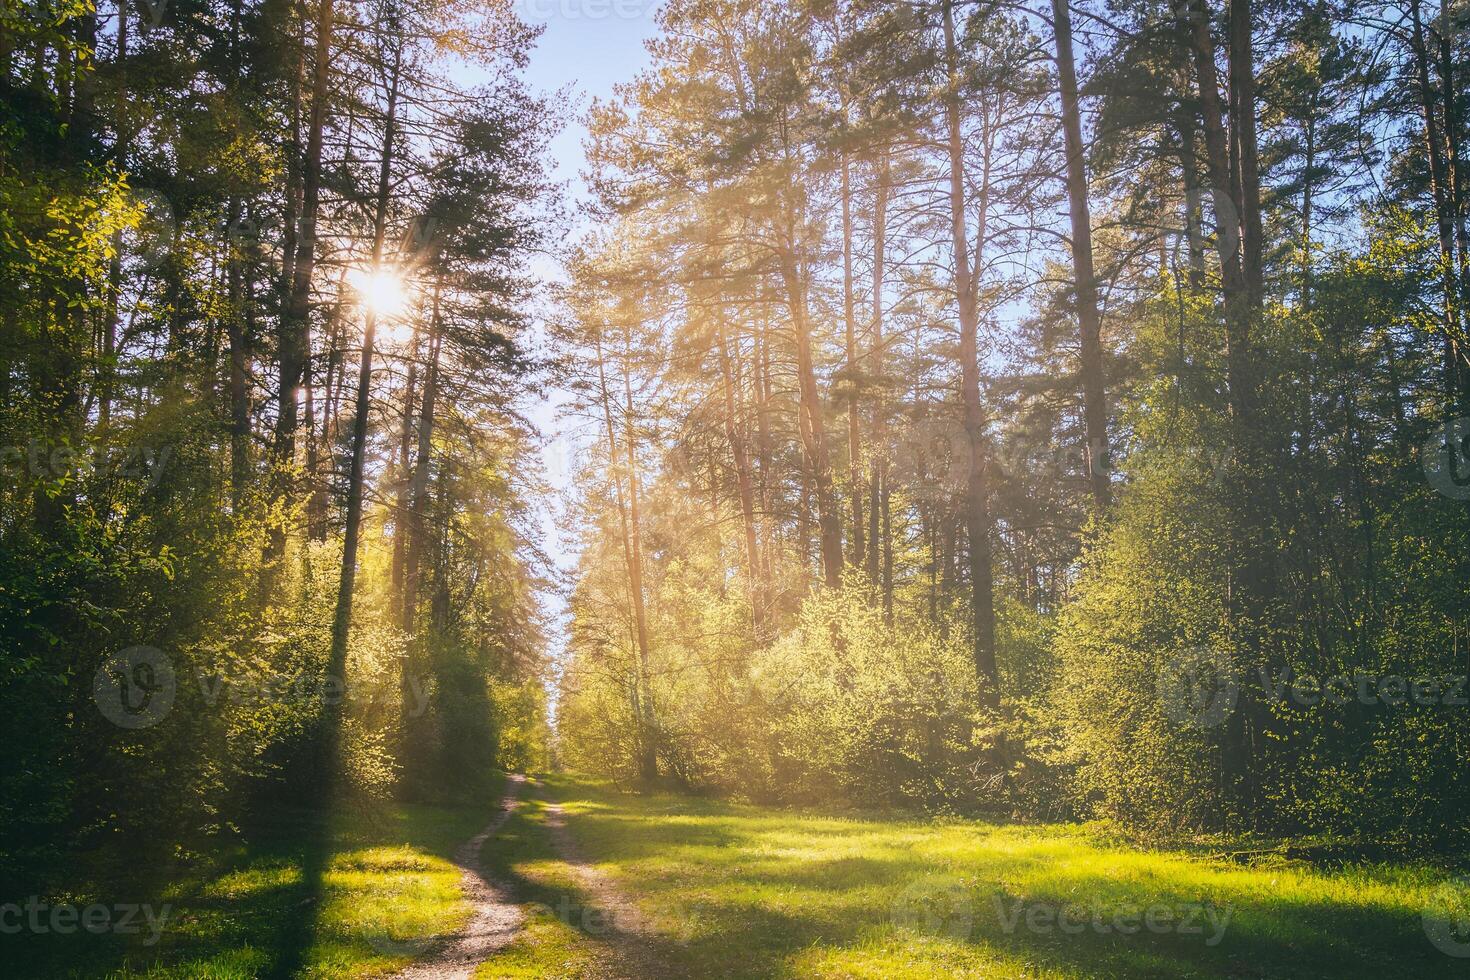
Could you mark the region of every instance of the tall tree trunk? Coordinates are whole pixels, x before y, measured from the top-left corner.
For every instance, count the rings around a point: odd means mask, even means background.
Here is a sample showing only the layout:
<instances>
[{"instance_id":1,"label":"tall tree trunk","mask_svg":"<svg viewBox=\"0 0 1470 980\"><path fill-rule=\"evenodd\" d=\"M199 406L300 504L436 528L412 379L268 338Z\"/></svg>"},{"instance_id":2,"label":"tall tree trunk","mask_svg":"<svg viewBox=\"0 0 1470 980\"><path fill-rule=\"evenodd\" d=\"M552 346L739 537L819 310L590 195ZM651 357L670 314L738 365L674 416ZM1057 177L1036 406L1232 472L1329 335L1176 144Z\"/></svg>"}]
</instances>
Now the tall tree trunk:
<instances>
[{"instance_id":1,"label":"tall tree trunk","mask_svg":"<svg viewBox=\"0 0 1470 980\"><path fill-rule=\"evenodd\" d=\"M648 628L642 577L643 559L641 535L640 477L637 459L634 406L628 365L628 353L625 349L623 368L624 398L624 450L628 472L629 534L631 559L630 570L630 587L633 593L639 648L639 674L646 738L640 764L641 774L646 781L657 777L657 738L655 705L651 683Z\"/></svg>"},{"instance_id":2,"label":"tall tree trunk","mask_svg":"<svg viewBox=\"0 0 1470 980\"><path fill-rule=\"evenodd\" d=\"M885 390L882 381L886 370L883 296L885 277L889 161L886 149L876 169L873 229L873 254L870 371L881 381L874 389L881 393L874 399L871 444L874 448L870 469L869 498L869 527L866 571L870 582L880 583L884 614L891 616L892 605L891 557L892 549L889 534L886 437L887 407L881 392Z\"/></svg>"},{"instance_id":3,"label":"tall tree trunk","mask_svg":"<svg viewBox=\"0 0 1470 980\"><path fill-rule=\"evenodd\" d=\"M1257 314L1264 303L1263 228L1256 115L1251 0L1229 0L1229 81L1233 111L1232 128L1237 143L1239 198L1242 235L1242 266L1250 309Z\"/></svg>"},{"instance_id":4,"label":"tall tree trunk","mask_svg":"<svg viewBox=\"0 0 1470 980\"><path fill-rule=\"evenodd\" d=\"M397 604L403 605L407 540L405 523L410 487L410 453L413 439L414 411L417 393L419 333L415 329L410 349L411 353L404 389L395 477L398 486L395 496L394 535L390 574L391 591Z\"/></svg>"},{"instance_id":5,"label":"tall tree trunk","mask_svg":"<svg viewBox=\"0 0 1470 980\"><path fill-rule=\"evenodd\" d=\"M894 611L894 561L892 523L890 501L890 478L886 467L881 475L880 501L882 520L881 532L883 545L882 574L881 573L883 611L887 622L892 623Z\"/></svg>"},{"instance_id":6,"label":"tall tree trunk","mask_svg":"<svg viewBox=\"0 0 1470 980\"><path fill-rule=\"evenodd\" d=\"M347 651L351 625L363 507L366 443L371 400L372 363L378 311L370 308L366 311L352 434L347 507L339 588L332 627L327 673L329 682L345 683ZM389 71L387 102L374 214L372 268L376 274L382 265L396 136L401 53L399 47ZM338 771L342 715L341 698L329 698L325 707L326 772L333 775ZM323 0L323 5L328 6L332 0Z\"/></svg>"},{"instance_id":7,"label":"tall tree trunk","mask_svg":"<svg viewBox=\"0 0 1470 980\"><path fill-rule=\"evenodd\" d=\"M1203 0L1187 0L1190 4L1191 47L1195 64L1205 140L1206 166L1217 227L1216 239L1219 256L1226 317L1227 370L1231 409L1238 431L1248 432L1253 403L1248 348L1253 317L1250 297L1245 278L1242 249L1241 210L1234 196L1228 137L1224 125L1213 38L1208 13Z\"/></svg>"},{"instance_id":8,"label":"tall tree trunk","mask_svg":"<svg viewBox=\"0 0 1470 980\"><path fill-rule=\"evenodd\" d=\"M1270 670L1278 658L1269 647L1271 604L1277 592L1269 508L1253 484L1275 452L1272 433L1264 430L1256 405L1258 383L1253 333L1263 302L1258 254L1259 186L1255 184L1254 101L1249 57L1248 12L1231 3L1231 95L1234 153L1222 119L1212 28L1203 0L1196 0L1191 13L1191 38L1205 138L1207 170L1216 217L1226 329L1226 363L1231 431L1234 516L1229 556L1228 615L1242 670ZM1261 702L1246 688L1239 709L1231 714L1221 735L1221 766L1227 791L1220 822L1228 828L1238 819L1252 824L1258 812L1252 742L1264 716Z\"/></svg>"},{"instance_id":9,"label":"tall tree trunk","mask_svg":"<svg viewBox=\"0 0 1470 980\"><path fill-rule=\"evenodd\" d=\"M816 380L812 334L807 307L805 282L791 242L782 254L781 266L795 338L799 392L799 422L804 451L803 456L815 497L822 563L826 583L830 588L840 585L843 562L840 519L834 500L830 462L824 424L824 408Z\"/></svg>"},{"instance_id":10,"label":"tall tree trunk","mask_svg":"<svg viewBox=\"0 0 1470 980\"><path fill-rule=\"evenodd\" d=\"M246 300L241 263L237 254L238 244L232 234L226 238L227 258L228 307L226 324L229 362L228 379L230 414L231 476L231 498L233 508L238 512L245 491L250 483L250 447L251 425L249 414L247 339L245 335L246 312L243 307ZM231 231L238 227L241 204L239 196L232 196L230 202Z\"/></svg>"},{"instance_id":11,"label":"tall tree trunk","mask_svg":"<svg viewBox=\"0 0 1470 980\"><path fill-rule=\"evenodd\" d=\"M929 582L928 595L928 618L931 623L939 622L939 574L941 563L941 541L938 523L934 515L935 507L921 504L920 509L921 535L926 544L928 555L927 569Z\"/></svg>"},{"instance_id":12,"label":"tall tree trunk","mask_svg":"<svg viewBox=\"0 0 1470 980\"><path fill-rule=\"evenodd\" d=\"M1077 310L1080 332L1080 357L1085 433L1087 443L1086 461L1096 512L1105 512L1110 500L1110 477L1104 366L1100 332L1101 324L1091 238L1089 192L1085 166L1071 28L1069 0L1052 0L1056 49L1067 161L1065 180L1068 194Z\"/></svg>"},{"instance_id":13,"label":"tall tree trunk","mask_svg":"<svg viewBox=\"0 0 1470 980\"><path fill-rule=\"evenodd\" d=\"M862 470L861 421L859 416L857 385L859 371L857 345L853 263L853 230L850 161L848 153L844 149L841 164L841 200L843 247L843 297L845 370L848 389L847 406L848 475L852 520L852 564L857 568L863 568L865 560L865 536Z\"/></svg>"},{"instance_id":14,"label":"tall tree trunk","mask_svg":"<svg viewBox=\"0 0 1470 980\"><path fill-rule=\"evenodd\" d=\"M120 229L113 234L113 254L109 263L109 283L101 348L101 373L98 396L98 432L104 438L109 430L116 375L115 363L120 297L122 285L123 236ZM115 35L116 97L119 108L117 115L117 143L114 150L119 171L127 172L131 140L126 111L121 110L128 102L127 66L130 26L127 0L117 0L118 22Z\"/></svg>"},{"instance_id":15,"label":"tall tree trunk","mask_svg":"<svg viewBox=\"0 0 1470 980\"><path fill-rule=\"evenodd\" d=\"M1182 184L1189 285L1195 289L1203 288L1205 272L1205 250L1202 226L1202 200L1196 153L1197 131L1193 107L1182 105L1177 112L1180 142L1179 155Z\"/></svg>"},{"instance_id":16,"label":"tall tree trunk","mask_svg":"<svg viewBox=\"0 0 1470 980\"><path fill-rule=\"evenodd\" d=\"M1454 216L1455 240L1458 257L1460 334L1457 342L1459 357L1456 364L1456 372L1461 379L1459 411L1470 411L1470 362L1466 361L1465 344L1470 337L1470 203L1467 199L1466 176L1464 171L1463 146L1466 137L1463 95L1456 77L1454 55L1455 27L1451 20L1451 2L1442 0L1439 11L1439 81L1443 99L1442 109L1450 203Z\"/></svg>"},{"instance_id":17,"label":"tall tree trunk","mask_svg":"<svg viewBox=\"0 0 1470 980\"><path fill-rule=\"evenodd\" d=\"M405 517L406 545L401 596L400 627L411 638L414 633L418 595L420 562L424 550L425 534L424 527L432 452L442 339L440 320L441 289L435 284L427 345L428 353L423 395L421 399L413 471L409 483L408 505Z\"/></svg>"},{"instance_id":18,"label":"tall tree trunk","mask_svg":"<svg viewBox=\"0 0 1470 980\"><path fill-rule=\"evenodd\" d=\"M987 424L980 396L978 349L978 278L980 255L975 255L976 267L972 272L967 227L961 123L959 59L955 36L952 0L944 0L943 25L949 82L945 105L949 164L949 203L955 286L960 322L961 399L970 455L965 503L965 522L968 535L971 582L971 609L974 638L973 661L980 684L981 703L996 708L1000 700L999 679L996 661L992 555L988 501L988 480L985 438ZM983 246L985 201L981 202L982 219L977 239Z\"/></svg>"},{"instance_id":19,"label":"tall tree trunk","mask_svg":"<svg viewBox=\"0 0 1470 980\"><path fill-rule=\"evenodd\" d=\"M309 351L303 365L302 382L303 402L302 427L304 431L305 455L303 471L304 471L307 493L308 528L310 528L310 516L311 492L319 466L319 448L317 413L317 387L315 380L316 365L312 355Z\"/></svg>"},{"instance_id":20,"label":"tall tree trunk","mask_svg":"<svg viewBox=\"0 0 1470 980\"><path fill-rule=\"evenodd\" d=\"M763 627L765 597L761 588L760 558L757 539L754 492L749 455L740 419L736 387L722 311L716 311L716 340L721 373L723 399L725 408L724 427L734 460L744 536L752 613L755 628L758 634Z\"/></svg>"},{"instance_id":21,"label":"tall tree trunk","mask_svg":"<svg viewBox=\"0 0 1470 980\"><path fill-rule=\"evenodd\" d=\"M639 726L638 764L641 777L647 782L657 778L657 748L653 700L650 688L649 643L642 579L642 561L638 506L634 483L636 479L636 458L635 431L632 420L633 406L627 364L622 365L626 400L624 426L624 464L619 463L619 448L605 366L605 357L600 330L594 337L600 395L608 443L609 465L612 472L620 521L629 588L637 662L637 681L634 687L634 707ZM625 498L622 469L627 465L628 492Z\"/></svg>"},{"instance_id":22,"label":"tall tree trunk","mask_svg":"<svg viewBox=\"0 0 1470 980\"><path fill-rule=\"evenodd\" d=\"M419 407L413 468L395 520L400 530L395 536L395 550L401 537L403 544L401 588L397 592L399 622L407 647L400 663L400 707L399 726L405 758L423 757L426 753L426 728L413 709L418 696L414 690L415 663L419 658L415 632L420 588L420 567L426 547L426 523L429 504L429 482L443 331L440 320L441 291L437 282L433 293L426 345L427 357L424 373L423 392Z\"/></svg>"},{"instance_id":23,"label":"tall tree trunk","mask_svg":"<svg viewBox=\"0 0 1470 980\"><path fill-rule=\"evenodd\" d=\"M300 166L301 207L293 233L295 237L287 299L281 318L278 344L279 389L274 451L278 467L289 468L294 457L298 418L298 393L309 350L311 284L315 267L316 224L318 215L322 169L323 136L326 118L332 56L335 8L333 0L318 0L313 51L313 74L305 152Z\"/></svg>"},{"instance_id":24,"label":"tall tree trunk","mask_svg":"<svg viewBox=\"0 0 1470 980\"><path fill-rule=\"evenodd\" d=\"M1425 128L1426 153L1430 168L1431 185L1440 250L1441 280L1443 297L1444 371L1447 395L1453 405L1464 397L1465 352L1461 350L1461 302L1456 273L1455 212L1444 148L1445 144L1436 104L1436 93L1429 74L1430 53L1424 35L1420 0L1410 0L1412 54L1422 117Z\"/></svg>"},{"instance_id":25,"label":"tall tree trunk","mask_svg":"<svg viewBox=\"0 0 1470 980\"><path fill-rule=\"evenodd\" d=\"M344 354L341 348L345 314L346 269L344 267L336 285L336 302L328 320L325 350L326 366L321 386L322 398L321 420L316 438L309 444L312 451L308 457L308 495L306 507L308 537L315 541L326 541L328 527L329 489L332 476L345 371Z\"/></svg>"},{"instance_id":26,"label":"tall tree trunk","mask_svg":"<svg viewBox=\"0 0 1470 980\"><path fill-rule=\"evenodd\" d=\"M762 533L761 550L765 558L763 591L769 596L776 569L776 536L780 529L776 528L771 505L771 460L772 444L769 419L771 384L771 363L769 347L769 318L763 313L757 321L756 335L755 372L757 469Z\"/></svg>"},{"instance_id":27,"label":"tall tree trunk","mask_svg":"<svg viewBox=\"0 0 1470 980\"><path fill-rule=\"evenodd\" d=\"M1314 93L1312 110L1307 123L1305 138L1302 201L1300 280L1300 301L1303 308L1309 310L1312 306L1312 283L1313 277L1312 237L1313 212L1315 187L1313 171L1316 165L1316 149L1317 99Z\"/></svg>"}]
</instances>

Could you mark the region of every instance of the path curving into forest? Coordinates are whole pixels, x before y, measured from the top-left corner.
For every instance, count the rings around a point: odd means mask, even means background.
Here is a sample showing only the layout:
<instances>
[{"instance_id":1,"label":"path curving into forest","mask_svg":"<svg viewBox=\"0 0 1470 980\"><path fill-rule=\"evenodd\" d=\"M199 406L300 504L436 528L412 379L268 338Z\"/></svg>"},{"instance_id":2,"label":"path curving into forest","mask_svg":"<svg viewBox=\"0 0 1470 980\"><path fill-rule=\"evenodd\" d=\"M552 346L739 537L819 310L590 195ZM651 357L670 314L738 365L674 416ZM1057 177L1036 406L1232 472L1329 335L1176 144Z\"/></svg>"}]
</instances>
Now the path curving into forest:
<instances>
[{"instance_id":1,"label":"path curving into forest","mask_svg":"<svg viewBox=\"0 0 1470 980\"><path fill-rule=\"evenodd\" d=\"M632 980L676 975L656 948L661 943L653 928L654 922L640 910L637 904L603 872L591 864L580 849L567 826L565 812L562 805L547 801L547 825L553 846L560 860L570 868L588 907L595 915L584 915L583 931L598 939L599 977Z\"/></svg>"},{"instance_id":2,"label":"path curving into forest","mask_svg":"<svg viewBox=\"0 0 1470 980\"><path fill-rule=\"evenodd\" d=\"M520 803L520 793L526 781L525 775L511 774L508 781L499 812L487 826L461 846L454 856L454 863L462 869L461 887L473 907L472 918L463 929L428 955L395 975L398 980L470 980L481 963L514 940L524 920L524 914L504 886L490 880L480 853L485 842L503 826Z\"/></svg>"}]
</instances>

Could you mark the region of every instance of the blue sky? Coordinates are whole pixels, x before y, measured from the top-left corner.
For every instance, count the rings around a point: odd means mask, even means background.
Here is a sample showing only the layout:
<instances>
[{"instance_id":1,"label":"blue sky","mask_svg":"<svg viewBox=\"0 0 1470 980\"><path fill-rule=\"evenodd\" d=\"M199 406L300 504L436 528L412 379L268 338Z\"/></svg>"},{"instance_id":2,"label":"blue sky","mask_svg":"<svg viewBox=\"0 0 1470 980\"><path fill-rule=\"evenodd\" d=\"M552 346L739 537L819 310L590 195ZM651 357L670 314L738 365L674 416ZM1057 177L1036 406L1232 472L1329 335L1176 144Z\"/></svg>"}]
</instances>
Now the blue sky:
<instances>
[{"instance_id":1,"label":"blue sky","mask_svg":"<svg viewBox=\"0 0 1470 980\"><path fill-rule=\"evenodd\" d=\"M585 192L578 175L585 166L582 142L586 132L579 121L591 97L610 97L614 84L632 79L648 62L643 42L657 32L655 16L658 0L515 0L517 10L525 21L544 26L525 75L531 87L551 98L552 107L568 124L551 143L550 153L554 179L564 183L573 200ZM550 440L544 454L545 470L554 488L562 492L569 487L568 462L572 438L559 418L560 392L551 390L543 403L532 407L528 415ZM542 510L542 545L560 568L569 569L575 557L571 542L562 540L555 525L556 501L545 501ZM539 274L556 278L560 270L554 256L535 263ZM548 612L560 622L566 610L560 596L547 596ZM554 655L562 652L562 631L553 625L551 640Z\"/></svg>"},{"instance_id":2,"label":"blue sky","mask_svg":"<svg viewBox=\"0 0 1470 980\"><path fill-rule=\"evenodd\" d=\"M549 95L571 87L573 106L557 99L553 107L559 112L571 108L578 116L590 96L610 97L614 83L630 80L648 62L642 42L656 34L657 0L515 0L515 8L528 23L544 26L525 76L533 88ZM558 177L574 181L584 162L581 145L584 132L575 118L551 146Z\"/></svg>"}]
</instances>

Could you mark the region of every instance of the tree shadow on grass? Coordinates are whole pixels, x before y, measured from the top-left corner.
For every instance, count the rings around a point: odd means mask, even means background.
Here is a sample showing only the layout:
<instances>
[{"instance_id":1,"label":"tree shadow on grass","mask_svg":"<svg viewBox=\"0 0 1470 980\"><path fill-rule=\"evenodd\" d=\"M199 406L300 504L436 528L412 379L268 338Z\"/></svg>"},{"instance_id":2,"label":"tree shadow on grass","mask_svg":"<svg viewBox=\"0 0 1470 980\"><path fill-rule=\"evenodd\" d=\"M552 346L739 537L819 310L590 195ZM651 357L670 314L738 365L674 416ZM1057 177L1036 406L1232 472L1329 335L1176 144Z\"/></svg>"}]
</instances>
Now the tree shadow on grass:
<instances>
[{"instance_id":1,"label":"tree shadow on grass","mask_svg":"<svg viewBox=\"0 0 1470 980\"><path fill-rule=\"evenodd\" d=\"M1428 939L1420 912L1390 904L1374 904L1326 896L1297 896L1284 886L1262 890L1245 881L1230 881L1230 867L1201 869L1219 876L1202 882L1160 875L1147 882L1122 881L1100 873L1073 874L1036 884L1018 895L999 888L987 896L977 923L991 941L1019 948L1037 948L1050 963L1114 963L1124 969L1142 953L1161 956L1202 975L1349 978L1470 976L1470 964L1443 955ZM1087 921L1078 937L1065 937L1053 919L1063 908ZM1118 928L1118 913L1135 931L1128 935ZM1154 911L1155 925L1150 929L1145 916ZM1040 926L1027 922L1028 913Z\"/></svg>"},{"instance_id":2,"label":"tree shadow on grass","mask_svg":"<svg viewBox=\"0 0 1470 980\"><path fill-rule=\"evenodd\" d=\"M603 805L571 816L588 850L631 866L645 860L699 861L700 854L678 854L683 846L733 848L725 875L686 881L654 876L640 896L647 906L674 908L694 893L699 907L685 910L699 926L683 941L662 942L657 951L683 975L754 977L786 974L811 955L837 972L871 970L877 961L934 970L965 959L966 948L982 952L979 960L1002 964L999 975L1030 975L1047 968L1069 976L1367 978L1470 976L1470 963L1441 954L1428 940L1419 912L1388 894L1338 892L1332 881L1281 882L1229 864L1209 864L1130 852L1113 856L1082 844L1072 860L1049 843L1004 842L960 861L903 850L875 835L875 854L789 857L771 849L771 837L810 835L811 828L732 828L717 807L701 801L697 821L649 827L649 816ZM560 895L517 881L532 902L555 903ZM560 787L554 798L575 805L579 787Z\"/></svg>"},{"instance_id":3,"label":"tree shadow on grass","mask_svg":"<svg viewBox=\"0 0 1470 980\"><path fill-rule=\"evenodd\" d=\"M80 927L67 934L26 930L15 936L0 934L0 978L85 978L145 975L161 977L294 977L326 961L376 959L404 955L397 947L382 949L363 925L352 900L342 903L342 888L367 888L377 906L396 910L396 895L384 895L385 876L432 870L422 859L432 856L452 862L454 851L484 823L484 808L478 792L452 805L340 805L332 811L306 808L277 798L260 802L258 811L234 811L246 831L240 838L213 838L196 844L197 853L187 861L176 857L176 847L160 845L146 855L138 849L86 855L73 861L54 888L36 888L42 900L52 904L150 907L163 924L156 936L143 915L136 916L132 935L111 929L94 933ZM390 854L367 853L353 861L352 850L390 848ZM423 879L418 887L442 888Z\"/></svg>"},{"instance_id":4,"label":"tree shadow on grass","mask_svg":"<svg viewBox=\"0 0 1470 980\"><path fill-rule=\"evenodd\" d=\"M0 959L0 976L20 978L92 977L156 973L166 976L261 976L268 968L271 950L300 894L298 842L288 846L274 840L263 846L238 846L206 866L161 865L96 884L88 893L114 914L110 924L121 926L94 933L83 928L66 934L44 933L5 937ZM51 904L93 904L64 894L48 899ZM118 911L132 907L146 910L123 924Z\"/></svg>"},{"instance_id":5,"label":"tree shadow on grass","mask_svg":"<svg viewBox=\"0 0 1470 980\"><path fill-rule=\"evenodd\" d=\"M424 804L390 808L378 802L342 802L330 816L318 816L298 849L301 874L281 928L275 933L272 966L263 976L276 980L300 976L334 945L369 945L377 956L402 957L429 948L447 937L439 934L422 940L396 938L392 928L380 931L377 926L345 925L337 919L356 910L341 908L341 897L334 893L348 886L328 880L334 875L366 871L376 876L410 874L425 870L421 857L435 857L456 866L456 851L483 825L485 800L472 807L467 801L453 807ZM361 848L407 848L408 855L356 854ZM381 904L383 885L375 879L374 893L363 898ZM390 904L389 913L395 921L402 910ZM397 903L397 892L387 900Z\"/></svg>"},{"instance_id":6,"label":"tree shadow on grass","mask_svg":"<svg viewBox=\"0 0 1470 980\"><path fill-rule=\"evenodd\" d=\"M333 814L326 812L316 812L305 824L299 855L300 876L296 887L291 890L287 910L273 946L274 955L270 966L263 976L272 980L289 980L305 970L309 952L316 941L319 921L326 898L326 876L334 851Z\"/></svg>"}]
</instances>

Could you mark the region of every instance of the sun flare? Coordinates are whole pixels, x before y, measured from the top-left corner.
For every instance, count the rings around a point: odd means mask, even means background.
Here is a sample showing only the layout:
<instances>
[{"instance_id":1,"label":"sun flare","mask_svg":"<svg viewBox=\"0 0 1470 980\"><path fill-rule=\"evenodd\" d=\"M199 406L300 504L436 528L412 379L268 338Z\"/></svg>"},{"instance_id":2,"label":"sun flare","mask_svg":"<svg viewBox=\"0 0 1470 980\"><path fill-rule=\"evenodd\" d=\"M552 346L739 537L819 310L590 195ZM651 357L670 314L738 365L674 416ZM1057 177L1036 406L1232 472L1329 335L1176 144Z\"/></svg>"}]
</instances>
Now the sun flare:
<instances>
[{"instance_id":1,"label":"sun flare","mask_svg":"<svg viewBox=\"0 0 1470 980\"><path fill-rule=\"evenodd\" d=\"M412 290L401 275L390 269L380 269L375 271L359 270L349 275L349 279L364 309L381 319L390 320L403 315L412 303Z\"/></svg>"}]
</instances>

